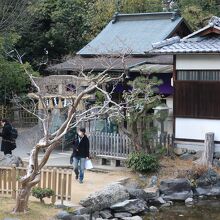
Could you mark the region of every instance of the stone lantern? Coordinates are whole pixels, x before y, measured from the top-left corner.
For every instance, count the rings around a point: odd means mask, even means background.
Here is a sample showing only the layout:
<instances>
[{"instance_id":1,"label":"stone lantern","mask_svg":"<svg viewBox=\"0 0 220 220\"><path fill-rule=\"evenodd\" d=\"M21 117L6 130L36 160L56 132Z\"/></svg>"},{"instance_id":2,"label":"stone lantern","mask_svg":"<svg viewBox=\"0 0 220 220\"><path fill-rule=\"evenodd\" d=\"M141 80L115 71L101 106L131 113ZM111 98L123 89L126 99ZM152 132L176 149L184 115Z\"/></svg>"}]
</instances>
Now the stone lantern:
<instances>
[{"instance_id":1,"label":"stone lantern","mask_svg":"<svg viewBox=\"0 0 220 220\"><path fill-rule=\"evenodd\" d=\"M154 114L156 115L156 119L160 124L161 129L161 133L162 135L165 134L164 129L164 123L167 117L168 117L169 111L170 108L165 104L162 104L158 106L152 109L154 109Z\"/></svg>"}]
</instances>

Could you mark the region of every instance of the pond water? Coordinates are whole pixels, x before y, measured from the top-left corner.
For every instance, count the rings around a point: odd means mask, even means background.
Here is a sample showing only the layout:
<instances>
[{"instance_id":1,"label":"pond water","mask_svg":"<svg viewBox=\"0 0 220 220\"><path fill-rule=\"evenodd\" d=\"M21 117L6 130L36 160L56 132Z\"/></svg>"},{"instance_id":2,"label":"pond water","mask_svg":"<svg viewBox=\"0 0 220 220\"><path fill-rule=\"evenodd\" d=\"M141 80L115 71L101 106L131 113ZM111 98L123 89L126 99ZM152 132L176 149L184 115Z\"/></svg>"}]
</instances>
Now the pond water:
<instances>
[{"instance_id":1,"label":"pond water","mask_svg":"<svg viewBox=\"0 0 220 220\"><path fill-rule=\"evenodd\" d=\"M220 200L215 200L201 200L199 201L194 205L190 207L185 206L183 203L175 203L173 206L161 209L160 210L159 212L155 213L151 213L147 214L144 218L144 220L220 220Z\"/></svg>"}]
</instances>

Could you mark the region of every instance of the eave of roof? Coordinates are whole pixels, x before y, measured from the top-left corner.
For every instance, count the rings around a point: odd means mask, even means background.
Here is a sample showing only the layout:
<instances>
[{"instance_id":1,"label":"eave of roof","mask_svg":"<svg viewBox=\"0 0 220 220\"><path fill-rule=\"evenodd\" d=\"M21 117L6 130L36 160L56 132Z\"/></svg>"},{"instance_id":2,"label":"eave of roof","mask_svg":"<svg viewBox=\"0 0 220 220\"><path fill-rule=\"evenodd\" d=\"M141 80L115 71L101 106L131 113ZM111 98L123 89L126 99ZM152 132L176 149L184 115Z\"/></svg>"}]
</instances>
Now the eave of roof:
<instances>
[{"instance_id":1,"label":"eave of roof","mask_svg":"<svg viewBox=\"0 0 220 220\"><path fill-rule=\"evenodd\" d=\"M155 64L144 64L137 66L130 69L131 72L140 72L144 74L161 73L172 73L173 71L173 65L169 65Z\"/></svg>"},{"instance_id":2,"label":"eave of roof","mask_svg":"<svg viewBox=\"0 0 220 220\"><path fill-rule=\"evenodd\" d=\"M94 72L106 70L111 64L111 68L110 71L120 71L124 70L124 64L126 68L126 69L133 68L131 67L137 66L144 63L155 64L172 64L173 60L172 56L162 56L140 57L125 57L124 59L124 63L122 62L122 58L108 57L83 57L78 55L60 64L53 65L47 68L47 71L54 72L54 71L59 72L69 71L74 72L78 72L82 70L85 71L94 71Z\"/></svg>"}]
</instances>

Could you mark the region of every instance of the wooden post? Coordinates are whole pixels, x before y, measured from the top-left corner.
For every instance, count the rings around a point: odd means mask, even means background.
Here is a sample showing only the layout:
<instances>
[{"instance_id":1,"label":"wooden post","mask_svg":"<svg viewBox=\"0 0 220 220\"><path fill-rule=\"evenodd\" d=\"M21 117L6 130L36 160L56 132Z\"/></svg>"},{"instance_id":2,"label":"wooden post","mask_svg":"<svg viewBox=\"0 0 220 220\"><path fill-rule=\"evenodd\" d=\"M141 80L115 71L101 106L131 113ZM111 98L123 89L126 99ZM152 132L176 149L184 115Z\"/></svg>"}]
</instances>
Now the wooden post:
<instances>
[{"instance_id":1,"label":"wooden post","mask_svg":"<svg viewBox=\"0 0 220 220\"><path fill-rule=\"evenodd\" d=\"M204 150L201 158L196 161L197 164L208 167L212 167L214 151L215 150L214 139L214 133L210 132L208 133L206 133L205 136Z\"/></svg>"},{"instance_id":2,"label":"wooden post","mask_svg":"<svg viewBox=\"0 0 220 220\"><path fill-rule=\"evenodd\" d=\"M12 181L12 198L15 199L16 199L16 167L13 163L11 175Z\"/></svg>"},{"instance_id":3,"label":"wooden post","mask_svg":"<svg viewBox=\"0 0 220 220\"><path fill-rule=\"evenodd\" d=\"M57 169L53 169L52 174L52 189L54 192L54 194L51 199L52 204L54 204L56 200L56 173L57 175L56 170Z\"/></svg>"},{"instance_id":4,"label":"wooden post","mask_svg":"<svg viewBox=\"0 0 220 220\"><path fill-rule=\"evenodd\" d=\"M64 195L66 184L66 180L63 176L62 180L62 184L61 193L61 205L63 205Z\"/></svg>"},{"instance_id":5,"label":"wooden post","mask_svg":"<svg viewBox=\"0 0 220 220\"><path fill-rule=\"evenodd\" d=\"M70 185L71 189L71 202L75 201L74 200L74 184L72 184L74 180L75 182L75 176L73 172L71 172L71 187Z\"/></svg>"}]
</instances>

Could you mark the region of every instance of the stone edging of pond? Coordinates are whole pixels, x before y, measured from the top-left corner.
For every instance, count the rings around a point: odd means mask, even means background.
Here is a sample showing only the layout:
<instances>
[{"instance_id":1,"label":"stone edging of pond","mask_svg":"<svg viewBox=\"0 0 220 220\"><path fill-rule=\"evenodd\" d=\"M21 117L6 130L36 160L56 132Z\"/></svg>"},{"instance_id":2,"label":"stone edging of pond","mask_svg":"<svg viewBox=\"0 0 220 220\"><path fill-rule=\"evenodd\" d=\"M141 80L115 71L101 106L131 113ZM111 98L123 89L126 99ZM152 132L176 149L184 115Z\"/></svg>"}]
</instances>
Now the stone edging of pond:
<instances>
[{"instance_id":1,"label":"stone edging of pond","mask_svg":"<svg viewBox=\"0 0 220 220\"><path fill-rule=\"evenodd\" d=\"M149 187L143 188L136 182L133 180L111 184L102 190L91 194L87 198L80 201L82 207L70 213L65 211L60 211L56 217L57 219L74 220L80 219L85 220L95 219L99 220L104 219L112 219L117 220L121 219L126 220L141 220L144 215L149 212L157 212L159 209L172 206L174 202L178 201L183 202L187 205L193 205L197 199L204 197L216 197L220 196L220 176L213 169L208 169L208 170L200 174L185 178L167 179L161 181L158 188L156 175L152 177Z\"/></svg>"}]
</instances>

